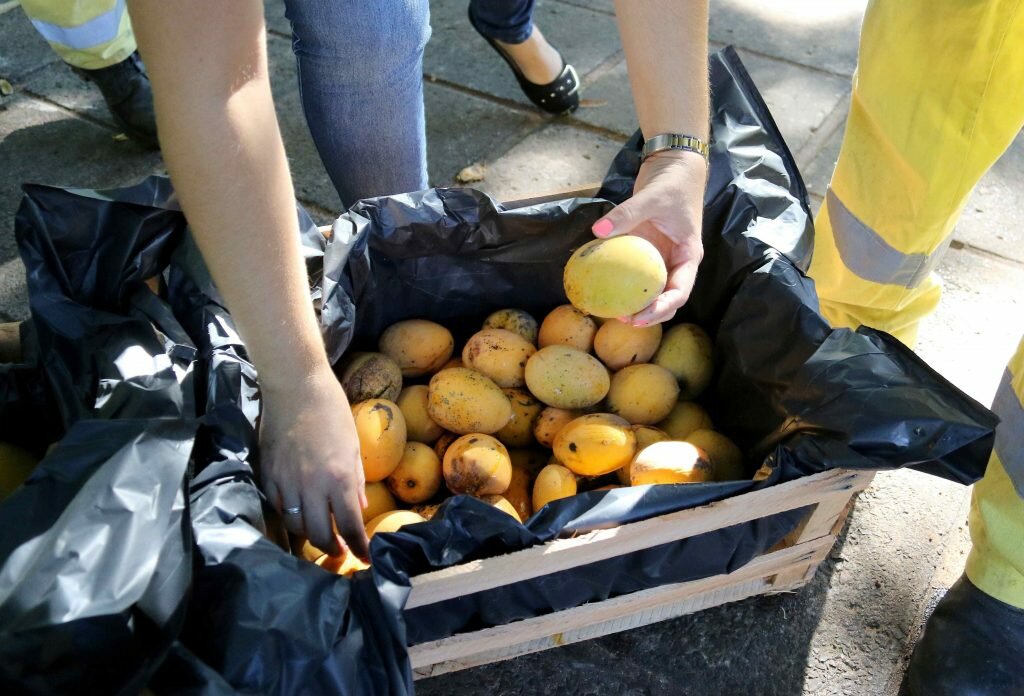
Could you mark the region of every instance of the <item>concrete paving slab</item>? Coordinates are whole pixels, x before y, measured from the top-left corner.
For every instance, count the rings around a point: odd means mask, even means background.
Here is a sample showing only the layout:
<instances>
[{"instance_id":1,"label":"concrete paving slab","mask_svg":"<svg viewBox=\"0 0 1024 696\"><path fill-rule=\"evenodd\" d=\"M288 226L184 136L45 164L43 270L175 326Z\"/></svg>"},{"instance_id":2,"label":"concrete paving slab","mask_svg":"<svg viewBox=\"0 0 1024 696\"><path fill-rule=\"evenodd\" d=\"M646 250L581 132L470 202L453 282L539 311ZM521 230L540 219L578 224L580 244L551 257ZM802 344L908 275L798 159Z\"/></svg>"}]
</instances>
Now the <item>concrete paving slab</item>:
<instances>
[{"instance_id":1,"label":"concrete paving slab","mask_svg":"<svg viewBox=\"0 0 1024 696\"><path fill-rule=\"evenodd\" d=\"M985 405L990 404L1006 364L1024 333L1024 265L1008 262L965 249L950 248L937 271L944 284L944 296L936 313L922 322L917 351L931 366L967 393Z\"/></svg>"},{"instance_id":2,"label":"concrete paving slab","mask_svg":"<svg viewBox=\"0 0 1024 696\"><path fill-rule=\"evenodd\" d=\"M769 56L840 75L851 76L855 68L860 24L867 0L833 0L829 3L815 0L777 0L773 2L758 0L712 0L710 10L710 38L714 41L749 49Z\"/></svg>"},{"instance_id":3,"label":"concrete paving slab","mask_svg":"<svg viewBox=\"0 0 1024 696\"><path fill-rule=\"evenodd\" d=\"M284 36L290 39L291 35L291 25L285 15L285 5L283 0L264 0L265 16L265 21L268 31L274 32Z\"/></svg>"},{"instance_id":4,"label":"concrete paving slab","mask_svg":"<svg viewBox=\"0 0 1024 696\"><path fill-rule=\"evenodd\" d=\"M471 94L442 85L427 82L424 89L427 130L428 175L430 184L436 186L452 186L457 173L469 164L479 163L488 165L496 160L532 131L540 127L545 122L542 116L479 98Z\"/></svg>"},{"instance_id":5,"label":"concrete paving slab","mask_svg":"<svg viewBox=\"0 0 1024 696\"><path fill-rule=\"evenodd\" d=\"M793 153L799 153L832 111L843 106L848 99L851 81L844 77L826 76L805 67L788 62L765 57L740 49L739 55L775 120L788 146Z\"/></svg>"},{"instance_id":6,"label":"concrete paving slab","mask_svg":"<svg viewBox=\"0 0 1024 696\"><path fill-rule=\"evenodd\" d=\"M573 120L602 128L627 138L633 134L639 127L624 56L612 66L600 71L584 83L581 92L583 102L578 110L571 116Z\"/></svg>"},{"instance_id":7,"label":"concrete paving slab","mask_svg":"<svg viewBox=\"0 0 1024 696\"><path fill-rule=\"evenodd\" d=\"M519 88L511 71L504 62L471 27L466 16L467 3L463 0L440 0L431 3L432 38L425 51L424 72L429 76L532 107ZM607 14L551 0L540 0L536 5L534 19L546 36L575 67L582 78L618 50L619 44L615 19Z\"/></svg>"},{"instance_id":8,"label":"concrete paving slab","mask_svg":"<svg viewBox=\"0 0 1024 696\"><path fill-rule=\"evenodd\" d=\"M1024 205L1021 201L1020 186L1024 178L1024 135L1020 135L1009 149L984 177L970 198L955 231L955 238L969 244L1017 261L1024 263Z\"/></svg>"},{"instance_id":9,"label":"concrete paving slab","mask_svg":"<svg viewBox=\"0 0 1024 696\"><path fill-rule=\"evenodd\" d=\"M900 687L914 648L923 633L925 624L939 601L963 573L966 560L971 548L968 523L968 517L970 506L970 495L963 499L961 515L963 521L952 529L947 537L946 547L921 604L918 620L907 635L904 646L903 655L884 692L884 696L899 696Z\"/></svg>"},{"instance_id":10,"label":"concrete paving slab","mask_svg":"<svg viewBox=\"0 0 1024 696\"><path fill-rule=\"evenodd\" d=\"M76 76L64 62L58 62L47 66L31 75L24 84L24 88L31 93L42 97L63 107L106 124L111 128L117 128L98 88Z\"/></svg>"},{"instance_id":11,"label":"concrete paving slab","mask_svg":"<svg viewBox=\"0 0 1024 696\"><path fill-rule=\"evenodd\" d=\"M601 181L620 146L619 142L595 134L582 131L563 124L552 124L531 135L487 167L485 180L471 185L490 194L500 200L509 200Z\"/></svg>"},{"instance_id":12,"label":"concrete paving slab","mask_svg":"<svg viewBox=\"0 0 1024 696\"><path fill-rule=\"evenodd\" d=\"M825 194L838 158L845 128L845 118L842 124L831 134L817 152L808 156L798 157L798 166L809 194L822 198Z\"/></svg>"},{"instance_id":13,"label":"concrete paving slab","mask_svg":"<svg viewBox=\"0 0 1024 696\"><path fill-rule=\"evenodd\" d=\"M881 694L892 672L899 669L907 634L915 627L927 586L949 540L964 522L969 488L913 471L880 472L873 484L861 496L844 545L829 556L834 570L820 621L812 641L803 694Z\"/></svg>"},{"instance_id":14,"label":"concrete paving slab","mask_svg":"<svg viewBox=\"0 0 1024 696\"><path fill-rule=\"evenodd\" d=\"M593 10L602 12L613 15L615 14L614 0L558 0L565 4L578 6Z\"/></svg>"},{"instance_id":15,"label":"concrete paving slab","mask_svg":"<svg viewBox=\"0 0 1024 696\"><path fill-rule=\"evenodd\" d=\"M14 215L21 199L20 185L27 182L84 187L106 188L131 184L163 167L159 154L148 152L130 142L118 142L113 139L114 132L80 119L57 107L29 97L20 95L3 103L0 115L0 196L0 264L4 264L0 277L0 317L21 317L26 310L20 261L10 264L17 257L13 226Z\"/></svg>"},{"instance_id":16,"label":"concrete paving slab","mask_svg":"<svg viewBox=\"0 0 1024 696\"><path fill-rule=\"evenodd\" d=\"M0 14L0 36L3 40L0 44L0 77L9 81L17 89L26 76L46 65L61 61L36 31L21 8L15 7Z\"/></svg>"},{"instance_id":17,"label":"concrete paving slab","mask_svg":"<svg viewBox=\"0 0 1024 696\"><path fill-rule=\"evenodd\" d=\"M834 77L788 62L766 57L740 49L739 54L778 125L791 151L799 153L833 110L841 107L849 97L849 80L843 77ZM624 58L585 85L585 97L595 105L577 111L573 116L577 120L628 136L638 127ZM712 44L712 52L720 49L722 45Z\"/></svg>"}]
</instances>

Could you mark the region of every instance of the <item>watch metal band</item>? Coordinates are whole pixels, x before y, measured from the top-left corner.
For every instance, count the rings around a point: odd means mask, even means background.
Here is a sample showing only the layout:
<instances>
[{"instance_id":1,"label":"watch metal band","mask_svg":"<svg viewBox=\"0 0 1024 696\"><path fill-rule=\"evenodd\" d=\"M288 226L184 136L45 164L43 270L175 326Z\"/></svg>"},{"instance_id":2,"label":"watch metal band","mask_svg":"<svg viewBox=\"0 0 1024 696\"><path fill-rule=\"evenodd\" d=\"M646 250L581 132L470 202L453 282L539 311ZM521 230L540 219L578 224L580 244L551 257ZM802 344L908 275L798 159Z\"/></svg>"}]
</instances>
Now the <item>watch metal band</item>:
<instances>
[{"instance_id":1,"label":"watch metal band","mask_svg":"<svg viewBox=\"0 0 1024 696\"><path fill-rule=\"evenodd\" d=\"M653 136L644 143L641 161L645 160L655 153L667 150L681 150L694 152L701 155L707 161L709 157L709 145L703 140L697 137L681 134L665 133Z\"/></svg>"}]
</instances>

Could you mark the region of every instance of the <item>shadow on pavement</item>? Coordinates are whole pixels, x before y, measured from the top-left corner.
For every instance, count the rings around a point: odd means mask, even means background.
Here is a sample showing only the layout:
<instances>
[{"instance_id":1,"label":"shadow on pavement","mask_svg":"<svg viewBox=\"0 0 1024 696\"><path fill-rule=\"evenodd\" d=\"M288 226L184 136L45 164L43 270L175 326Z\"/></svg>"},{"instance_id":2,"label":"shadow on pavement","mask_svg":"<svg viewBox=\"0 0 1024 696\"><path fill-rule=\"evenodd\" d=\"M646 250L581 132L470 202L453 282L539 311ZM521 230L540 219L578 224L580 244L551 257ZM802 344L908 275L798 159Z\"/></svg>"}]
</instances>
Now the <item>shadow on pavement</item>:
<instances>
[{"instance_id":1,"label":"shadow on pavement","mask_svg":"<svg viewBox=\"0 0 1024 696\"><path fill-rule=\"evenodd\" d=\"M17 99L4 110L3 120L15 123L11 133L0 139L0 191L4 192L0 200L0 264L17 257L13 223L15 214L21 199L21 185L27 183L96 188L111 188L136 182L161 166L160 154L148 152L131 142L113 141L114 132L67 115L55 107L32 99Z\"/></svg>"},{"instance_id":2,"label":"shadow on pavement","mask_svg":"<svg viewBox=\"0 0 1024 696\"><path fill-rule=\"evenodd\" d=\"M448 674L416 682L418 696L440 696L457 693L511 696L557 693L602 696L648 695L663 696L797 695L805 692L812 640L818 630L836 565L851 526L849 522L826 560L810 583L798 592L756 597L648 626L473 669ZM857 515L856 504L849 518Z\"/></svg>"}]
</instances>

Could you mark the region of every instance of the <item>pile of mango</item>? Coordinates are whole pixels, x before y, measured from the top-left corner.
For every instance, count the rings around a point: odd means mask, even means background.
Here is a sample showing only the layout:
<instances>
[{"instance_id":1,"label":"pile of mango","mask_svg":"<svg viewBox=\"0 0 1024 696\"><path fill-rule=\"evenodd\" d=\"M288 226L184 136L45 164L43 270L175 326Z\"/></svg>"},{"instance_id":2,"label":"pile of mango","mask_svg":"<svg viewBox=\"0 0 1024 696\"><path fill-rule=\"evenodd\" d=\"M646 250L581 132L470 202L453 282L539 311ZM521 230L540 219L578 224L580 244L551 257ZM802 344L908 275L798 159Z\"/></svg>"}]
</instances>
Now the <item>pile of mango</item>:
<instances>
[{"instance_id":1,"label":"pile of mango","mask_svg":"<svg viewBox=\"0 0 1024 696\"><path fill-rule=\"evenodd\" d=\"M636 236L593 241L579 249L565 268L565 289L571 303L554 308L540 323L523 309L501 309L487 317L454 358L455 342L450 330L432 321L412 319L393 324L379 337L378 352L353 354L342 366L339 377L352 405L367 483L368 507L362 512L369 536L429 519L446 497L462 494L473 496L523 521L552 501L587 491L634 485L723 481L747 478L742 451L730 440L714 430L708 413L695 400L709 385L713 374L712 341L702 328L694 324L634 326L612 318L633 314L649 304L665 288L665 267L656 248ZM343 572L354 568L308 547L302 554Z\"/></svg>"}]
</instances>

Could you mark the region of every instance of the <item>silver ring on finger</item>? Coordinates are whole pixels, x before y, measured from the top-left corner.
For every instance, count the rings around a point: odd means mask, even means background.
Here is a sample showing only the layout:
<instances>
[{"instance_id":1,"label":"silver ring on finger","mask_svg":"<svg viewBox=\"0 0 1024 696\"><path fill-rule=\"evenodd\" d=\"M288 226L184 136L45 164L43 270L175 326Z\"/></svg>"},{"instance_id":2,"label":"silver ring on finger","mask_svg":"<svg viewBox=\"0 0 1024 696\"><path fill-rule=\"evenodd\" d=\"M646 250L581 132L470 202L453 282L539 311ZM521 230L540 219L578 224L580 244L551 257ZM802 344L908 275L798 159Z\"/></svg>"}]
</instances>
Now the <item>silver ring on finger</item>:
<instances>
[{"instance_id":1,"label":"silver ring on finger","mask_svg":"<svg viewBox=\"0 0 1024 696\"><path fill-rule=\"evenodd\" d=\"M301 514L302 509L301 508L301 504L293 507L288 507L283 510L284 514L289 515L296 515Z\"/></svg>"}]
</instances>

